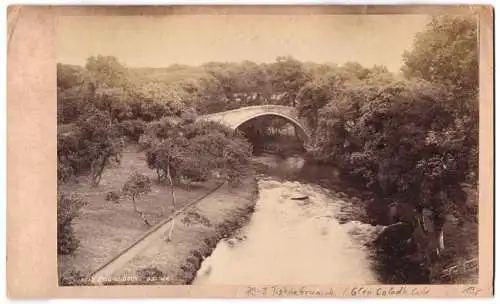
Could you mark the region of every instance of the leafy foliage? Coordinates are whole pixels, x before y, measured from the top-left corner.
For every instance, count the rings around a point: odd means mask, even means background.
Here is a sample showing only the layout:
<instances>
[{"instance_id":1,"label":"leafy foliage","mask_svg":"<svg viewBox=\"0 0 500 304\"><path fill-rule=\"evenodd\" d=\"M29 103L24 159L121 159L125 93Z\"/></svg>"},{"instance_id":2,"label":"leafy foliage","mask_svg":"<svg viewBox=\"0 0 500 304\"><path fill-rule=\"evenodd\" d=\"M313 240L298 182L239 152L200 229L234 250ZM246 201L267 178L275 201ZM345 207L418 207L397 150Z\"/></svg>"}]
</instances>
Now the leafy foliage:
<instances>
[{"instance_id":1,"label":"leafy foliage","mask_svg":"<svg viewBox=\"0 0 500 304\"><path fill-rule=\"evenodd\" d=\"M417 34L414 43L412 50L408 51L403 54L404 65L403 70L407 77L418 77L436 83L441 83L450 86L456 93L459 91L465 93L474 95L478 88L478 57L477 22L474 18L467 16L440 16L434 18L427 26L426 30Z\"/></svg>"},{"instance_id":2,"label":"leafy foliage","mask_svg":"<svg viewBox=\"0 0 500 304\"><path fill-rule=\"evenodd\" d=\"M151 182L150 178L143 174L137 172L133 172L129 177L125 183L122 188L122 195L129 196L132 200L134 211L139 214L146 225L150 226L149 222L146 218L143 212L138 209L136 203L136 198L151 192Z\"/></svg>"},{"instance_id":3,"label":"leafy foliage","mask_svg":"<svg viewBox=\"0 0 500 304\"><path fill-rule=\"evenodd\" d=\"M57 66L57 83L58 91L63 91L72 88L81 84L83 68L79 66L69 65L58 63Z\"/></svg>"},{"instance_id":4,"label":"leafy foliage","mask_svg":"<svg viewBox=\"0 0 500 304\"><path fill-rule=\"evenodd\" d=\"M161 123L157 123L151 126L148 140L150 147L146 153L148 166L156 170L160 179L170 175L174 181L183 177L193 181L202 181L208 179L214 171L236 183L241 168L247 164L251 152L249 144L240 135L235 135L233 131L219 124L211 122L205 122L183 123L177 120L169 119L164 119Z\"/></svg>"},{"instance_id":5,"label":"leafy foliage","mask_svg":"<svg viewBox=\"0 0 500 304\"><path fill-rule=\"evenodd\" d=\"M420 77L429 81L446 85L456 98L454 104L457 127L464 131L463 143L471 152L471 158L467 158L471 171L469 182L476 183L478 174L477 162L479 134L479 105L478 100L479 78L477 24L475 18L468 16L443 16L435 18L428 24L427 29L416 36L412 51L403 53L404 64L403 71L407 77Z\"/></svg>"},{"instance_id":6,"label":"leafy foliage","mask_svg":"<svg viewBox=\"0 0 500 304\"><path fill-rule=\"evenodd\" d=\"M133 172L129 177L123 186L122 191L123 194L129 196L135 203L135 199L142 195L149 193L151 190L151 180L145 175L137 172Z\"/></svg>"},{"instance_id":7,"label":"leafy foliage","mask_svg":"<svg viewBox=\"0 0 500 304\"><path fill-rule=\"evenodd\" d=\"M466 178L471 169L468 162L464 161L473 157L473 151L464 143L468 132L460 127L461 123L454 115L453 106L453 96L444 88L437 87L425 82L399 82L377 89L367 87L348 93L353 96L347 99L356 102L349 105L336 104L327 106L321 114L321 122L318 130L321 134L317 153L321 158L340 164L348 171L362 180L382 197L405 193L415 206L428 207L436 211L442 207L449 207L447 202L440 201L441 191L454 191Z\"/></svg>"},{"instance_id":8,"label":"leafy foliage","mask_svg":"<svg viewBox=\"0 0 500 304\"><path fill-rule=\"evenodd\" d=\"M316 77L303 85L300 90L297 97L298 102L297 107L300 115L306 119L313 130L317 128L318 120L319 110L332 101L336 100L344 85L342 80L336 73L330 73L317 77Z\"/></svg>"},{"instance_id":9,"label":"leafy foliage","mask_svg":"<svg viewBox=\"0 0 500 304\"><path fill-rule=\"evenodd\" d=\"M65 182L71 175L85 172L89 172L90 176L90 180L93 185L98 185L105 166L110 162L112 158L119 160L123 147L117 128L109 122L109 117L102 112L94 108L88 107L85 114L80 117L70 131L58 130L58 179Z\"/></svg>"},{"instance_id":10,"label":"leafy foliage","mask_svg":"<svg viewBox=\"0 0 500 304\"><path fill-rule=\"evenodd\" d=\"M295 106L296 104L296 98L300 89L309 79L309 75L305 73L303 65L301 62L289 56L281 56L276 59L276 62L269 66L269 70L271 85L273 93L279 96L279 103L284 105Z\"/></svg>"}]
</instances>

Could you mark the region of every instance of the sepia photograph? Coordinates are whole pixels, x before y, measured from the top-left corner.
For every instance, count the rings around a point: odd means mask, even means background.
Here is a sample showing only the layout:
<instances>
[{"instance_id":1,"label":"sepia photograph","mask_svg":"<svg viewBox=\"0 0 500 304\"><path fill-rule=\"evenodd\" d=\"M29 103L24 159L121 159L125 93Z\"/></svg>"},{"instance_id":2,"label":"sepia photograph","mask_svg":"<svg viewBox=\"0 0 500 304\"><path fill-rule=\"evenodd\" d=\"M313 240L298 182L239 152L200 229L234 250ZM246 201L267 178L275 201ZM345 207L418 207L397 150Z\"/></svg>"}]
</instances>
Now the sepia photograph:
<instances>
[{"instance_id":1,"label":"sepia photograph","mask_svg":"<svg viewBox=\"0 0 500 304\"><path fill-rule=\"evenodd\" d=\"M53 37L56 74L57 152L57 209L57 243L44 246L56 246L58 287L140 285L185 285L197 287L245 286L243 293L247 296L427 296L431 285L475 286L479 282L480 264L479 235L480 41L480 20L476 10L427 12L300 13L268 9L218 12L217 8L178 12L158 8L158 13L113 13L59 14L55 19ZM305 286L336 286L357 286L343 291L319 291ZM470 287L468 296L483 292ZM481 201L492 208L493 201Z\"/></svg>"}]
</instances>

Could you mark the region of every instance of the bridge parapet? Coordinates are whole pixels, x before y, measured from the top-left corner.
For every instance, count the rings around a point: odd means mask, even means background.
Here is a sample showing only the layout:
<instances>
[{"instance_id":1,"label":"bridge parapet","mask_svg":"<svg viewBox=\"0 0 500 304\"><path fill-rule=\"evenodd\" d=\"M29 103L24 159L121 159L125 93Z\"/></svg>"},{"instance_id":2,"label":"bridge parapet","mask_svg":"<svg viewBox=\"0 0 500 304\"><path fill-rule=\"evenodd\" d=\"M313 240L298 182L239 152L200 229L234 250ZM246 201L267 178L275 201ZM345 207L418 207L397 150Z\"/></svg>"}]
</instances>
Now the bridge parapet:
<instances>
[{"instance_id":1,"label":"bridge parapet","mask_svg":"<svg viewBox=\"0 0 500 304\"><path fill-rule=\"evenodd\" d=\"M257 113L269 111L274 112L281 112L298 117L298 111L293 107L277 105L259 105L255 106L249 106L231 110L204 115L199 117L202 119L207 119L229 115L234 115L238 113L248 113L253 112Z\"/></svg>"},{"instance_id":2,"label":"bridge parapet","mask_svg":"<svg viewBox=\"0 0 500 304\"><path fill-rule=\"evenodd\" d=\"M215 121L226 125L235 130L242 124L252 119L263 116L276 116L284 118L296 126L302 134L306 142L308 142L310 137L310 132L307 125L299 115L298 110L293 107L278 105L259 105L257 106L250 106L232 110L200 116L197 120L202 120Z\"/></svg>"}]
</instances>

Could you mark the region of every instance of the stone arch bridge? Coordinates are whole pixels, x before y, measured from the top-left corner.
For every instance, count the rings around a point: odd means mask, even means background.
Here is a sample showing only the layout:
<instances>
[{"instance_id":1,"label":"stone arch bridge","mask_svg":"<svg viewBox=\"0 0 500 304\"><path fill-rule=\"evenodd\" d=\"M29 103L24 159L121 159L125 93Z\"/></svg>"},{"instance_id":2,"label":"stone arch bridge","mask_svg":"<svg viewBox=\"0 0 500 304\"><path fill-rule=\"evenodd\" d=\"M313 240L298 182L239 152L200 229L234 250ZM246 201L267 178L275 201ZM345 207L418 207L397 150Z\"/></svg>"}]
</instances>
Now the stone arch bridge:
<instances>
[{"instance_id":1,"label":"stone arch bridge","mask_svg":"<svg viewBox=\"0 0 500 304\"><path fill-rule=\"evenodd\" d=\"M269 116L279 117L283 118L295 126L296 131L298 131L298 134L304 142L304 147L309 144L311 134L306 122L300 117L296 108L287 106L275 105L260 105L258 106L248 106L233 110L221 112L200 116L198 120L212 121L221 123L229 127L234 130L238 129L239 126L255 118Z\"/></svg>"}]
</instances>

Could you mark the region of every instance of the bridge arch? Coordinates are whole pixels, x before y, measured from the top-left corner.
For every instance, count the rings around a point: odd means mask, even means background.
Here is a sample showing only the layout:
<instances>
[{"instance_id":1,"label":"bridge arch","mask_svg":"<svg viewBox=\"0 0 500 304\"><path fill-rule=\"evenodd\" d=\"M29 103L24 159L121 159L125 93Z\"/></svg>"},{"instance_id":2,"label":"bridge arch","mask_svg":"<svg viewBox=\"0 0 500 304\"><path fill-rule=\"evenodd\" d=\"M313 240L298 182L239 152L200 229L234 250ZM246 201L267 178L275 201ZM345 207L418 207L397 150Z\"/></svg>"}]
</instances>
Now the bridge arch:
<instances>
[{"instance_id":1,"label":"bridge arch","mask_svg":"<svg viewBox=\"0 0 500 304\"><path fill-rule=\"evenodd\" d=\"M273 117L279 117L284 119L288 122L294 125L295 129L299 131L300 135L300 136L304 142L304 146L305 145L307 144L309 140L309 136L306 130L302 125L300 122L293 118L281 113L265 112L267 113L258 113L251 116L239 122L234 125L233 129L236 130L241 126L246 123L252 120L260 117L264 117L268 116Z\"/></svg>"},{"instance_id":2,"label":"bridge arch","mask_svg":"<svg viewBox=\"0 0 500 304\"><path fill-rule=\"evenodd\" d=\"M308 146L310 139L310 132L306 123L300 117L296 108L287 106L275 105L260 105L256 106L249 106L227 111L200 116L197 120L213 121L221 123L235 130L245 123L255 118L269 116L280 117L291 123L299 133L302 138L304 146Z\"/></svg>"}]
</instances>

